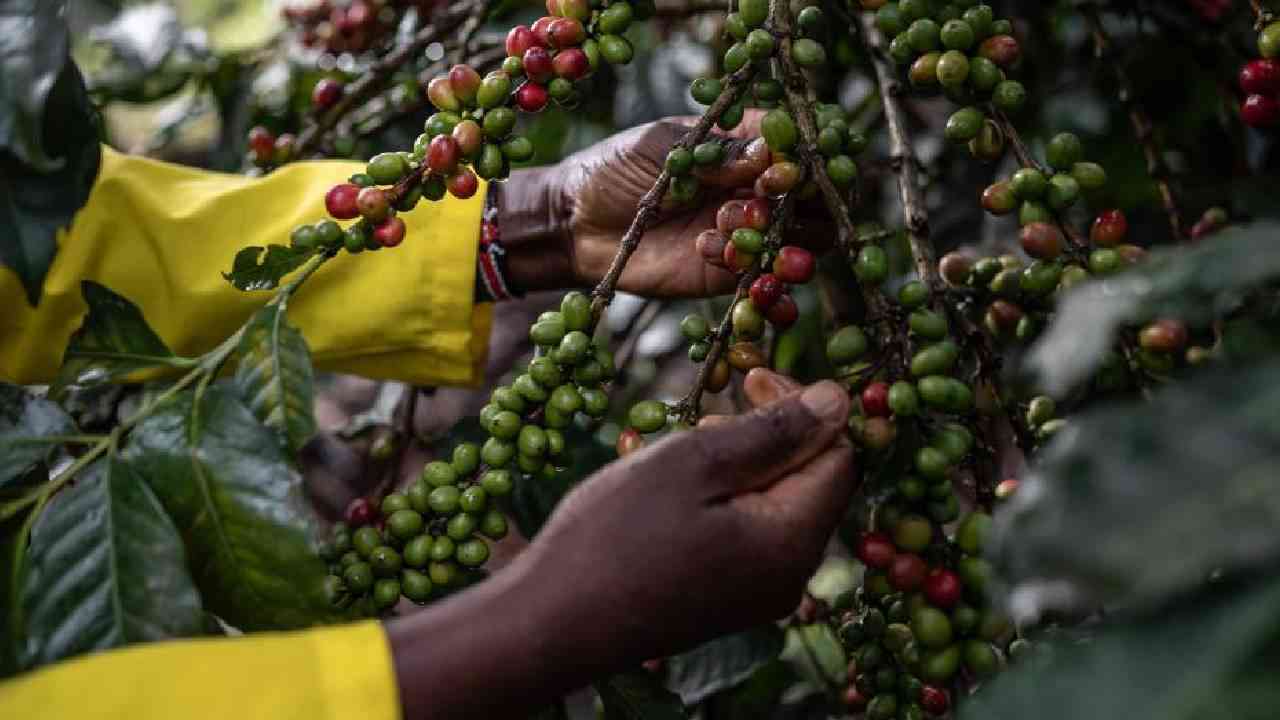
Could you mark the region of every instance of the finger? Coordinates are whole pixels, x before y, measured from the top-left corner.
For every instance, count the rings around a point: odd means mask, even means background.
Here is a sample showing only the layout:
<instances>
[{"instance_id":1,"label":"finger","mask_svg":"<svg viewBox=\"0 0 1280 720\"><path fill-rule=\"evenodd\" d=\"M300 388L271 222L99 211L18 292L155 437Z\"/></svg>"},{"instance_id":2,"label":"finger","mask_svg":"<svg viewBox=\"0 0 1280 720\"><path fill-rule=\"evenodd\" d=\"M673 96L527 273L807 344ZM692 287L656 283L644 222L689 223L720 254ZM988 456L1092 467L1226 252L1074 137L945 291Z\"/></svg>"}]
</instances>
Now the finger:
<instances>
[{"instance_id":1,"label":"finger","mask_svg":"<svg viewBox=\"0 0 1280 720\"><path fill-rule=\"evenodd\" d=\"M675 449L681 456L692 457L696 468L709 479L706 488L712 499L721 499L769 485L784 473L801 466L836 441L843 434L850 402L847 393L837 384L827 381L746 414L685 434Z\"/></svg>"},{"instance_id":2,"label":"finger","mask_svg":"<svg viewBox=\"0 0 1280 720\"><path fill-rule=\"evenodd\" d=\"M724 251L729 241L729 237L718 230L713 228L702 231L697 237L695 243L697 251L706 263L722 269L727 267L724 258Z\"/></svg>"},{"instance_id":3,"label":"finger","mask_svg":"<svg viewBox=\"0 0 1280 720\"><path fill-rule=\"evenodd\" d=\"M732 416L722 415L711 415L703 417L696 426L700 428L707 427L712 427L721 424L730 420Z\"/></svg>"},{"instance_id":4,"label":"finger","mask_svg":"<svg viewBox=\"0 0 1280 720\"><path fill-rule=\"evenodd\" d=\"M771 160L769 149L762 137L750 140L732 139L724 142L725 158L720 164L713 167L695 168L695 175L705 184L722 188L749 187L754 183L755 179L769 167Z\"/></svg>"},{"instance_id":5,"label":"finger","mask_svg":"<svg viewBox=\"0 0 1280 720\"><path fill-rule=\"evenodd\" d=\"M790 378L772 371L766 368L761 367L751 370L747 375L744 382L744 393L754 407L761 407L803 390L803 385Z\"/></svg>"},{"instance_id":6,"label":"finger","mask_svg":"<svg viewBox=\"0 0 1280 720\"><path fill-rule=\"evenodd\" d=\"M825 540L844 514L855 488L855 477L853 471L854 454L852 446L844 438L808 463L782 478L763 492L763 496L780 520L783 527L811 529L821 541Z\"/></svg>"}]
</instances>

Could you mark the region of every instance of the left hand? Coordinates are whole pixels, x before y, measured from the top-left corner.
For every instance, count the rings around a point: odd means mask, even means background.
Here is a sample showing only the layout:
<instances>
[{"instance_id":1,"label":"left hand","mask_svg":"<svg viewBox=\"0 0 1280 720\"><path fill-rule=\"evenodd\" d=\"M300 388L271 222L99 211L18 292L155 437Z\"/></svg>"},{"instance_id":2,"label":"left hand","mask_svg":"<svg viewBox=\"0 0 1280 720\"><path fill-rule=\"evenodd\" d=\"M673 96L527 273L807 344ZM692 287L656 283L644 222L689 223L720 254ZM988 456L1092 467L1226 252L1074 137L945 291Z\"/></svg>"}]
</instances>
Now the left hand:
<instances>
[{"instance_id":1,"label":"left hand","mask_svg":"<svg viewBox=\"0 0 1280 720\"><path fill-rule=\"evenodd\" d=\"M630 129L571 156L555 166L518 171L503 187L501 228L514 282L525 290L595 284L605 275L641 200L660 174L668 151L696 120L676 117ZM669 297L705 296L732 292L736 284L734 274L721 267L707 264L695 247L698 233L714 226L719 205L742 190L749 190L756 177L769 166L770 156L763 142L744 139L757 136L760 114L749 112L726 145L726 161L716 168L695 170L704 188L696 206L675 207L667 200L622 275L617 289L648 296Z\"/></svg>"}]
</instances>

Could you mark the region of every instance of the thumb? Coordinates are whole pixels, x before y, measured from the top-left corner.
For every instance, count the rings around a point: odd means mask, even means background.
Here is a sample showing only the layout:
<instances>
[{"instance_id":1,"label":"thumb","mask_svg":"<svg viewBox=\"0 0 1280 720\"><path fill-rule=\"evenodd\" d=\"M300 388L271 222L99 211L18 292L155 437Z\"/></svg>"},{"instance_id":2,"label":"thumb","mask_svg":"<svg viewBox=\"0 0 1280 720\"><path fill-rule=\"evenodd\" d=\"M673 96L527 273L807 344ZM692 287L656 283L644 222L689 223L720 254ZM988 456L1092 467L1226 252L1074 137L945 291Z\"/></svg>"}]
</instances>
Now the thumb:
<instances>
[{"instance_id":1,"label":"thumb","mask_svg":"<svg viewBox=\"0 0 1280 720\"><path fill-rule=\"evenodd\" d=\"M726 499L742 493L766 487L791 470L805 464L843 436L850 402L847 394L839 385L828 381L811 386L802 393L796 393L753 411L707 427L700 427L683 435L671 448L682 457L692 459L697 477L707 478L706 493L713 499Z\"/></svg>"}]
</instances>

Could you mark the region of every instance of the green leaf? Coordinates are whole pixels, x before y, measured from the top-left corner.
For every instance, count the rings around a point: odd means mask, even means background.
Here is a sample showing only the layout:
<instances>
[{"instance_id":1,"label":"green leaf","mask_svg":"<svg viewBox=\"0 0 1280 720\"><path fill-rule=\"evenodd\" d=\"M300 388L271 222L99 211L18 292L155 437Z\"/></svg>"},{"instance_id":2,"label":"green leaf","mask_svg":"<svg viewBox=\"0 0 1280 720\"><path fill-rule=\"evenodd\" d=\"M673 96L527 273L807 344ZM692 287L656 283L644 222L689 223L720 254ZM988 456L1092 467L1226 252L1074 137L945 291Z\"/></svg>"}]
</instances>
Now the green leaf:
<instances>
[{"instance_id":1,"label":"green leaf","mask_svg":"<svg viewBox=\"0 0 1280 720\"><path fill-rule=\"evenodd\" d=\"M1199 376L1161 390L1149 404L1113 407L1080 415L1058 434L1011 503L996 518L994 557L1005 579L1020 588L1018 605L1033 613L1057 598L1103 604L1160 601L1171 593L1199 585L1212 571L1255 567L1280 559L1280 411L1280 362L1254 368Z\"/></svg>"},{"instance_id":2,"label":"green leaf","mask_svg":"<svg viewBox=\"0 0 1280 720\"><path fill-rule=\"evenodd\" d=\"M39 302L42 285L56 251L56 231L69 226L75 213L86 203L101 162L99 122L79 72L69 56L68 32L64 19L64 0L0 0L0 226L7 230L0 238L0 262L13 270L21 280L32 306Z\"/></svg>"},{"instance_id":3,"label":"green leaf","mask_svg":"<svg viewBox=\"0 0 1280 720\"><path fill-rule=\"evenodd\" d=\"M817 687L827 689L843 686L847 681L848 658L842 645L831 626L825 623L789 627L786 631L785 644L781 657L792 665L798 675Z\"/></svg>"},{"instance_id":4,"label":"green leaf","mask_svg":"<svg viewBox=\"0 0 1280 720\"><path fill-rule=\"evenodd\" d=\"M664 688L653 674L641 670L615 675L595 686L603 705L605 720L680 720L688 717L679 696Z\"/></svg>"},{"instance_id":5,"label":"green leaf","mask_svg":"<svg viewBox=\"0 0 1280 720\"><path fill-rule=\"evenodd\" d=\"M1093 373L1114 345L1117 329L1166 316L1179 317L1192 326L1204 326L1235 304L1241 292L1280 276L1280 246L1276 241L1280 224L1262 221L1241 229L1229 229L1203 243L1190 247L1154 252L1143 263L1117 275L1085 284L1067 295L1059 307L1054 322L1030 352L1026 367L1048 393L1061 396Z\"/></svg>"},{"instance_id":6,"label":"green leaf","mask_svg":"<svg viewBox=\"0 0 1280 720\"><path fill-rule=\"evenodd\" d=\"M286 446L295 454L316 431L313 403L313 370L308 347L301 333L287 322L285 308L278 304L263 308L252 317L240 342L238 350L239 363L235 375L236 381L254 414L267 425L279 431L286 440Z\"/></svg>"},{"instance_id":7,"label":"green leaf","mask_svg":"<svg viewBox=\"0 0 1280 720\"><path fill-rule=\"evenodd\" d=\"M129 465L115 458L97 462L53 498L34 525L27 555L22 591L24 635L20 657L21 665L27 669L86 653L137 643L201 635L203 624L200 597L188 570L179 532L144 479Z\"/></svg>"},{"instance_id":8,"label":"green leaf","mask_svg":"<svg viewBox=\"0 0 1280 720\"><path fill-rule=\"evenodd\" d=\"M59 445L42 439L51 436L73 435L78 432L72 419L61 407L49 400L32 395L19 386L0 383L0 492L14 485L38 466L51 461Z\"/></svg>"},{"instance_id":9,"label":"green leaf","mask_svg":"<svg viewBox=\"0 0 1280 720\"><path fill-rule=\"evenodd\" d=\"M225 279L242 291L252 291L274 289L285 276L302 266L317 250L272 244L266 247L252 246L241 249L234 258L232 272L223 274Z\"/></svg>"},{"instance_id":10,"label":"green leaf","mask_svg":"<svg viewBox=\"0 0 1280 720\"><path fill-rule=\"evenodd\" d=\"M961 705L961 720L989 720L995 718L1035 718L1039 720L1130 720L1135 717L1168 720L1233 720L1273 718L1280 691L1274 680L1275 657L1263 665L1257 656L1269 647L1273 657L1280 623L1280 584L1273 580L1255 588L1226 587L1203 595L1175 610L1140 620L1120 618L1089 643L1055 649L1048 662L1015 667Z\"/></svg>"},{"instance_id":11,"label":"green leaf","mask_svg":"<svg viewBox=\"0 0 1280 720\"><path fill-rule=\"evenodd\" d=\"M17 653L20 646L21 600L18 590L21 586L21 570L27 544L27 534L23 532L32 509L28 506L14 517L0 523L0 679L16 674L20 669Z\"/></svg>"},{"instance_id":12,"label":"green leaf","mask_svg":"<svg viewBox=\"0 0 1280 720\"><path fill-rule=\"evenodd\" d=\"M193 409L193 396L185 393L136 426L126 456L148 481L183 534L192 571L207 609L233 626L247 631L303 627L338 618L326 599L322 584L327 569L313 550L314 518L304 502L300 478L279 446L274 432L260 424L232 389L213 385Z\"/></svg>"},{"instance_id":13,"label":"green leaf","mask_svg":"<svg viewBox=\"0 0 1280 720\"><path fill-rule=\"evenodd\" d=\"M751 677L756 670L777 658L784 645L784 632L775 625L765 625L732 635L719 638L668 660L667 687L679 694L685 705L694 706L709 696L735 686Z\"/></svg>"},{"instance_id":14,"label":"green leaf","mask_svg":"<svg viewBox=\"0 0 1280 720\"><path fill-rule=\"evenodd\" d=\"M161 366L187 366L193 362L174 355L162 340L147 323L140 310L134 303L103 286L91 281L81 281L81 292L89 310L79 329L72 336L64 354L62 366L50 392L58 397L70 386L87 387L120 380L139 370Z\"/></svg>"}]
</instances>

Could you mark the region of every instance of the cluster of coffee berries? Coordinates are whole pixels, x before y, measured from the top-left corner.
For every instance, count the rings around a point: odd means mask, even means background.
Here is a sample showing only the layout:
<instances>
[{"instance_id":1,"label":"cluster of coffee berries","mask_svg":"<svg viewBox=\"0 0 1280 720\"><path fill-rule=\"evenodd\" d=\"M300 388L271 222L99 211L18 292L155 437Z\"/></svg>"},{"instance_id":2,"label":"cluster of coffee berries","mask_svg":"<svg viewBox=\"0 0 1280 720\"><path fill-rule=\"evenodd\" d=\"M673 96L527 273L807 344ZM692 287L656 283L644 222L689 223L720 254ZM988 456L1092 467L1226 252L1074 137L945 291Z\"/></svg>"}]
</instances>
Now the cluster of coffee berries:
<instances>
[{"instance_id":1,"label":"cluster of coffee berries","mask_svg":"<svg viewBox=\"0 0 1280 720\"><path fill-rule=\"evenodd\" d=\"M402 596L420 605L465 583L467 575L485 564L491 552L484 539L499 540L508 533L508 523L495 501L511 493L513 482L510 471L483 465L484 450L472 442L455 446L450 462L436 461L426 464L421 475L402 492L390 493L377 507L362 497L348 506L345 522L334 525L332 540L322 548L321 556L331 564L327 588L334 603L344 608L352 605L368 614L390 610Z\"/></svg>"},{"instance_id":2,"label":"cluster of coffee berries","mask_svg":"<svg viewBox=\"0 0 1280 720\"><path fill-rule=\"evenodd\" d=\"M284 164L293 159L296 141L296 137L290 133L283 133L277 136L265 127L261 126L254 126L248 134L248 152L247 159L253 165L260 168L266 168Z\"/></svg>"},{"instance_id":3,"label":"cluster of coffee berries","mask_svg":"<svg viewBox=\"0 0 1280 720\"><path fill-rule=\"evenodd\" d=\"M906 475L877 511L874 529L860 534L854 552L865 567L862 585L837 603L837 632L850 654L850 684L843 699L852 710L864 710L867 718L877 720L912 720L948 714L953 698L965 693L973 684L994 675L1010 659L1017 659L1030 649L1025 640L1013 640L1012 624L999 610L988 605L986 591L993 571L981 554L992 520L986 513L974 512L962 518L949 538L939 518L955 514L938 512L936 495L951 493L950 484Z\"/></svg>"},{"instance_id":4,"label":"cluster of coffee berries","mask_svg":"<svg viewBox=\"0 0 1280 720\"><path fill-rule=\"evenodd\" d=\"M1251 60L1242 67L1238 78L1241 90L1246 96L1241 106L1241 116L1246 125L1256 128L1270 128L1280 125L1280 59L1274 58L1274 52L1272 57ZM1270 27L1276 37L1275 45L1280 45L1280 21Z\"/></svg>"},{"instance_id":5,"label":"cluster of coffee berries","mask_svg":"<svg viewBox=\"0 0 1280 720\"><path fill-rule=\"evenodd\" d=\"M1020 45L1013 35L1010 21L995 18L991 6L974 2L938 2L934 0L902 0L898 2L862 0L863 9L875 10L877 27L890 39L888 54L899 65L908 68L907 76L913 88L922 92L940 91L962 107L950 117L945 129L946 139L958 143L967 143L973 156L988 161L998 159L1003 152L1005 139L998 124L987 118L980 105L989 102L1000 111L1016 114L1025 104L1028 92L1020 82L1008 78L1006 73L1016 66L1021 56Z\"/></svg>"},{"instance_id":6,"label":"cluster of coffee berries","mask_svg":"<svg viewBox=\"0 0 1280 720\"><path fill-rule=\"evenodd\" d=\"M547 14L529 26L519 25L508 31L505 47L508 56L499 71L509 78L525 78L514 94L514 104L524 112L535 113L545 108L551 100L566 105L576 104L578 97L573 84L599 69L601 60L611 65L624 65L630 62L634 53L632 46L622 35L634 20L644 20L653 14L653 3L616 0L606 5L585 0L546 0Z\"/></svg>"},{"instance_id":7,"label":"cluster of coffee berries","mask_svg":"<svg viewBox=\"0 0 1280 720\"><path fill-rule=\"evenodd\" d=\"M435 0L291 0L282 8L282 14L301 45L307 48L335 54L347 53L360 54L373 49L394 35L394 31L406 11L413 7L423 17L427 17L439 2Z\"/></svg>"},{"instance_id":8,"label":"cluster of coffee berries","mask_svg":"<svg viewBox=\"0 0 1280 720\"><path fill-rule=\"evenodd\" d=\"M1007 179L993 184L986 189L982 196L982 205L988 213L999 216L1017 212L1019 221L1022 226L1055 222L1056 214L1067 210L1076 204L1084 195L1102 189L1107 183L1107 173L1098 163L1083 161L1083 147L1079 138L1071 133L1061 133L1051 138L1047 146L1048 172L1035 167L1024 167ZM1061 242L1057 251L1050 247L1044 248L1055 256L1061 252Z\"/></svg>"}]
</instances>

